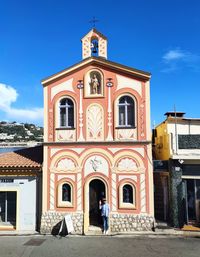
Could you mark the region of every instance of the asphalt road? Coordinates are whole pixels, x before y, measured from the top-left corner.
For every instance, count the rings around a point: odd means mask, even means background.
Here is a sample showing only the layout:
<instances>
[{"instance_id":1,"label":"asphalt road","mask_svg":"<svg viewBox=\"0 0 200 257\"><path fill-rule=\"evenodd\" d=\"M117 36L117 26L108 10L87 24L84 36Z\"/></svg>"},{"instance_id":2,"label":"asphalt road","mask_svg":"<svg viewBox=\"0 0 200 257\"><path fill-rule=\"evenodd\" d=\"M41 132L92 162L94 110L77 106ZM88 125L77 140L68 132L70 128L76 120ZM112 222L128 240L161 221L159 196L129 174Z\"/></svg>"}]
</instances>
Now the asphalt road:
<instances>
[{"instance_id":1,"label":"asphalt road","mask_svg":"<svg viewBox=\"0 0 200 257\"><path fill-rule=\"evenodd\" d=\"M96 237L68 237L58 238L51 236L14 236L4 237L0 236L0 257L67 257L134 257L132 256L141 257L195 257L200 256L200 238L168 237L149 236L137 237L112 237L108 236Z\"/></svg>"}]
</instances>

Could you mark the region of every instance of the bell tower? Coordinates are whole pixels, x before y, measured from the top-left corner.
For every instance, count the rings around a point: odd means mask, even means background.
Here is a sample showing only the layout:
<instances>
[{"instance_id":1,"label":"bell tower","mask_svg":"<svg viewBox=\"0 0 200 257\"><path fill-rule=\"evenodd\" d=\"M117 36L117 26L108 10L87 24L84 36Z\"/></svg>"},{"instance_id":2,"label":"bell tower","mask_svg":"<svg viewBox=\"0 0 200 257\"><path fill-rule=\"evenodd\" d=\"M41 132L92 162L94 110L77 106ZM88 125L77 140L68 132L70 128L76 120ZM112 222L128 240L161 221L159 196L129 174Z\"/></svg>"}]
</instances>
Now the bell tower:
<instances>
[{"instance_id":1,"label":"bell tower","mask_svg":"<svg viewBox=\"0 0 200 257\"><path fill-rule=\"evenodd\" d=\"M94 28L91 31L81 39L82 43L82 59L86 59L86 58L94 56L95 57L101 57L107 59L107 39L104 35L99 32Z\"/></svg>"}]
</instances>

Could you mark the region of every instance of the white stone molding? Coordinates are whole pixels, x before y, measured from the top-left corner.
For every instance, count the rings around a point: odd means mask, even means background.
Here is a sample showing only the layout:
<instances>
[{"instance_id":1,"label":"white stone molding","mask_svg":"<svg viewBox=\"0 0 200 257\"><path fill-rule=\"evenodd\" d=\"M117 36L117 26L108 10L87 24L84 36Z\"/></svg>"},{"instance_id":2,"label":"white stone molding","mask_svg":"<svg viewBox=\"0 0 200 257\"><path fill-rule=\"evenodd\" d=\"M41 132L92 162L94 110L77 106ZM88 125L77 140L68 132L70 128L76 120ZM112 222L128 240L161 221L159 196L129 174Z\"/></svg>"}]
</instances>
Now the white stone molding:
<instances>
[{"instance_id":1,"label":"white stone molding","mask_svg":"<svg viewBox=\"0 0 200 257\"><path fill-rule=\"evenodd\" d=\"M68 150L71 150L79 154L81 153L86 149L84 148L68 148Z\"/></svg>"},{"instance_id":2,"label":"white stone molding","mask_svg":"<svg viewBox=\"0 0 200 257\"><path fill-rule=\"evenodd\" d=\"M61 150L63 150L63 148L51 148L50 151L50 157L51 157L55 154Z\"/></svg>"},{"instance_id":3,"label":"white stone molding","mask_svg":"<svg viewBox=\"0 0 200 257\"><path fill-rule=\"evenodd\" d=\"M68 158L64 158L62 159L57 163L56 168L57 171L74 171L76 169L76 165L75 165L74 161Z\"/></svg>"},{"instance_id":4,"label":"white stone molding","mask_svg":"<svg viewBox=\"0 0 200 257\"><path fill-rule=\"evenodd\" d=\"M75 182L75 178L76 180L75 175L70 174L69 176L69 173L66 177L66 175L58 175L58 180L65 179L70 179Z\"/></svg>"},{"instance_id":5,"label":"white stone molding","mask_svg":"<svg viewBox=\"0 0 200 257\"><path fill-rule=\"evenodd\" d=\"M112 114L111 99L111 87L108 87L108 134L106 140L107 141L111 141L113 140L112 131L111 133L112 125Z\"/></svg>"},{"instance_id":6,"label":"white stone molding","mask_svg":"<svg viewBox=\"0 0 200 257\"><path fill-rule=\"evenodd\" d=\"M60 92L68 90L69 91L75 93L74 89L73 88L73 78L70 79L59 84L53 87L52 86L51 93L51 102L52 100L56 94L58 94Z\"/></svg>"},{"instance_id":7,"label":"white stone molding","mask_svg":"<svg viewBox=\"0 0 200 257\"><path fill-rule=\"evenodd\" d=\"M112 196L112 211L116 211L117 209L117 197L116 182L116 174L112 174L112 182L111 186L112 186L111 192Z\"/></svg>"},{"instance_id":8,"label":"white stone molding","mask_svg":"<svg viewBox=\"0 0 200 257\"><path fill-rule=\"evenodd\" d=\"M103 111L102 107L96 104L93 104L89 106L87 110L87 140L98 141L104 140L104 132Z\"/></svg>"},{"instance_id":9,"label":"white stone molding","mask_svg":"<svg viewBox=\"0 0 200 257\"><path fill-rule=\"evenodd\" d=\"M67 130L63 129L64 130L56 130L56 137L57 141L61 142L64 141L75 141L76 136L76 132L75 129L71 130Z\"/></svg>"},{"instance_id":10,"label":"white stone molding","mask_svg":"<svg viewBox=\"0 0 200 257\"><path fill-rule=\"evenodd\" d=\"M80 211L82 210L81 206L82 202L82 177L81 173L78 173L77 176L77 210Z\"/></svg>"},{"instance_id":11,"label":"white stone molding","mask_svg":"<svg viewBox=\"0 0 200 257\"><path fill-rule=\"evenodd\" d=\"M125 77L120 75L116 75L117 81L117 87L116 91L123 88L127 87L133 89L141 96L142 96L142 87L141 82L140 82L136 80Z\"/></svg>"},{"instance_id":12,"label":"white stone molding","mask_svg":"<svg viewBox=\"0 0 200 257\"><path fill-rule=\"evenodd\" d=\"M50 175L50 210L54 210L54 206L55 192L55 176L52 172Z\"/></svg>"},{"instance_id":13,"label":"white stone molding","mask_svg":"<svg viewBox=\"0 0 200 257\"><path fill-rule=\"evenodd\" d=\"M117 128L119 129L115 129L116 133L116 139L119 140L137 140L137 134L136 129L123 129L123 128L121 129Z\"/></svg>"},{"instance_id":14,"label":"white stone molding","mask_svg":"<svg viewBox=\"0 0 200 257\"><path fill-rule=\"evenodd\" d=\"M118 178L119 182L120 181L124 179L130 179L136 182L137 182L138 179L136 175L119 175Z\"/></svg>"},{"instance_id":15,"label":"white stone molding","mask_svg":"<svg viewBox=\"0 0 200 257\"><path fill-rule=\"evenodd\" d=\"M85 141L85 140L83 136L83 109L82 105L83 97L83 88L80 88L79 91L80 96L80 100L79 105L80 105L79 112L79 130L80 132L79 136L78 141Z\"/></svg>"},{"instance_id":16,"label":"white stone molding","mask_svg":"<svg viewBox=\"0 0 200 257\"><path fill-rule=\"evenodd\" d=\"M145 182L145 174L141 174L140 179L140 188L141 204L141 211L142 213L146 213L146 191L145 187L146 189Z\"/></svg>"},{"instance_id":17,"label":"white stone molding","mask_svg":"<svg viewBox=\"0 0 200 257\"><path fill-rule=\"evenodd\" d=\"M143 158L144 156L144 148L129 148L129 150L132 150L138 152ZM122 150L127 150L127 148L108 148L108 150L112 152L114 154L119 151Z\"/></svg>"},{"instance_id":18,"label":"white stone molding","mask_svg":"<svg viewBox=\"0 0 200 257\"><path fill-rule=\"evenodd\" d=\"M128 158L124 158L122 159L118 162L117 167L118 171L136 171L138 170L137 163L132 159Z\"/></svg>"},{"instance_id":19,"label":"white stone molding","mask_svg":"<svg viewBox=\"0 0 200 257\"><path fill-rule=\"evenodd\" d=\"M145 114L145 106L143 102L140 106L140 129L141 137L143 137L144 139L145 133L144 135L145 131L145 124L144 120Z\"/></svg>"}]
</instances>

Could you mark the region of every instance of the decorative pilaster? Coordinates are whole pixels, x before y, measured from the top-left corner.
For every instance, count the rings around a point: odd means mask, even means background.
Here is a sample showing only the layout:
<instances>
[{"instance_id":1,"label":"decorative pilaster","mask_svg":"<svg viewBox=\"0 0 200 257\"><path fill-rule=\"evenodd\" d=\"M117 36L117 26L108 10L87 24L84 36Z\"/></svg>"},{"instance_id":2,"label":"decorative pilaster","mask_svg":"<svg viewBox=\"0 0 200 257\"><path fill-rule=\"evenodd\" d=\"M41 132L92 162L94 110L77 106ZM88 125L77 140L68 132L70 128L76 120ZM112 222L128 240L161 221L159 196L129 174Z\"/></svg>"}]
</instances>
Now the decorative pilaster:
<instances>
[{"instance_id":1,"label":"decorative pilaster","mask_svg":"<svg viewBox=\"0 0 200 257\"><path fill-rule=\"evenodd\" d=\"M117 209L117 198L116 183L116 174L114 173L112 173L112 211L116 211Z\"/></svg>"},{"instance_id":2,"label":"decorative pilaster","mask_svg":"<svg viewBox=\"0 0 200 257\"><path fill-rule=\"evenodd\" d=\"M141 199L141 212L144 213L146 212L146 192L145 179L145 175L143 172L140 177L140 183Z\"/></svg>"},{"instance_id":3,"label":"decorative pilaster","mask_svg":"<svg viewBox=\"0 0 200 257\"><path fill-rule=\"evenodd\" d=\"M54 190L55 180L54 182L55 178L55 174L51 173L50 176L50 210L54 210L54 198L55 200Z\"/></svg>"},{"instance_id":4,"label":"decorative pilaster","mask_svg":"<svg viewBox=\"0 0 200 257\"><path fill-rule=\"evenodd\" d=\"M112 79L113 78L108 78L108 81L106 85L108 88L108 134L106 140L107 141L111 141L113 140L112 131L111 133L112 125L112 114L111 99L111 87L113 86Z\"/></svg>"},{"instance_id":5,"label":"decorative pilaster","mask_svg":"<svg viewBox=\"0 0 200 257\"><path fill-rule=\"evenodd\" d=\"M82 91L83 89L83 81L81 80L79 80L77 86L77 87L79 90L79 132L80 130L78 141L85 141L85 140L83 136L83 105L82 107L83 95Z\"/></svg>"}]
</instances>

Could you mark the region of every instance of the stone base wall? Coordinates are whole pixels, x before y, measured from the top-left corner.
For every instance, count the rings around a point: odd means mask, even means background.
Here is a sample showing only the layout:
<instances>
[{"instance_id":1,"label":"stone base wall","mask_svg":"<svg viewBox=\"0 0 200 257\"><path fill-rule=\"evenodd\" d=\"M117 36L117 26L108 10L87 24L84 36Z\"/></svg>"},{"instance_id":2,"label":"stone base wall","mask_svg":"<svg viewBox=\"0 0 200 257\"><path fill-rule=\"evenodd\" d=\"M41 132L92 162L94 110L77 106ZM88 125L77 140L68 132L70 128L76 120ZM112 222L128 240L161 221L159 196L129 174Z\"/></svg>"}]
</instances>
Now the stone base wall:
<instances>
[{"instance_id":1,"label":"stone base wall","mask_svg":"<svg viewBox=\"0 0 200 257\"><path fill-rule=\"evenodd\" d=\"M110 231L115 233L120 232L142 231L149 231L153 229L154 225L154 217L145 215L140 215L122 214L111 214L110 217Z\"/></svg>"},{"instance_id":2,"label":"stone base wall","mask_svg":"<svg viewBox=\"0 0 200 257\"><path fill-rule=\"evenodd\" d=\"M131 232L136 231L151 231L154 226L154 219L152 216L144 215L121 214L112 214L111 212L110 217L110 229L111 233ZM83 234L83 213L69 213L49 212L45 212L47 213L43 213L41 220L40 233L43 234L53 234L57 235L59 231L61 224L62 220L63 220L65 215L70 214L72 218L74 229L73 235L74 234Z\"/></svg>"},{"instance_id":3,"label":"stone base wall","mask_svg":"<svg viewBox=\"0 0 200 257\"><path fill-rule=\"evenodd\" d=\"M43 234L58 234L61 224L62 220L63 220L65 215L70 214L73 222L74 230L75 230L74 233L77 234L83 234L83 213L68 213L50 212L51 211L42 214L40 229L40 233Z\"/></svg>"}]
</instances>

